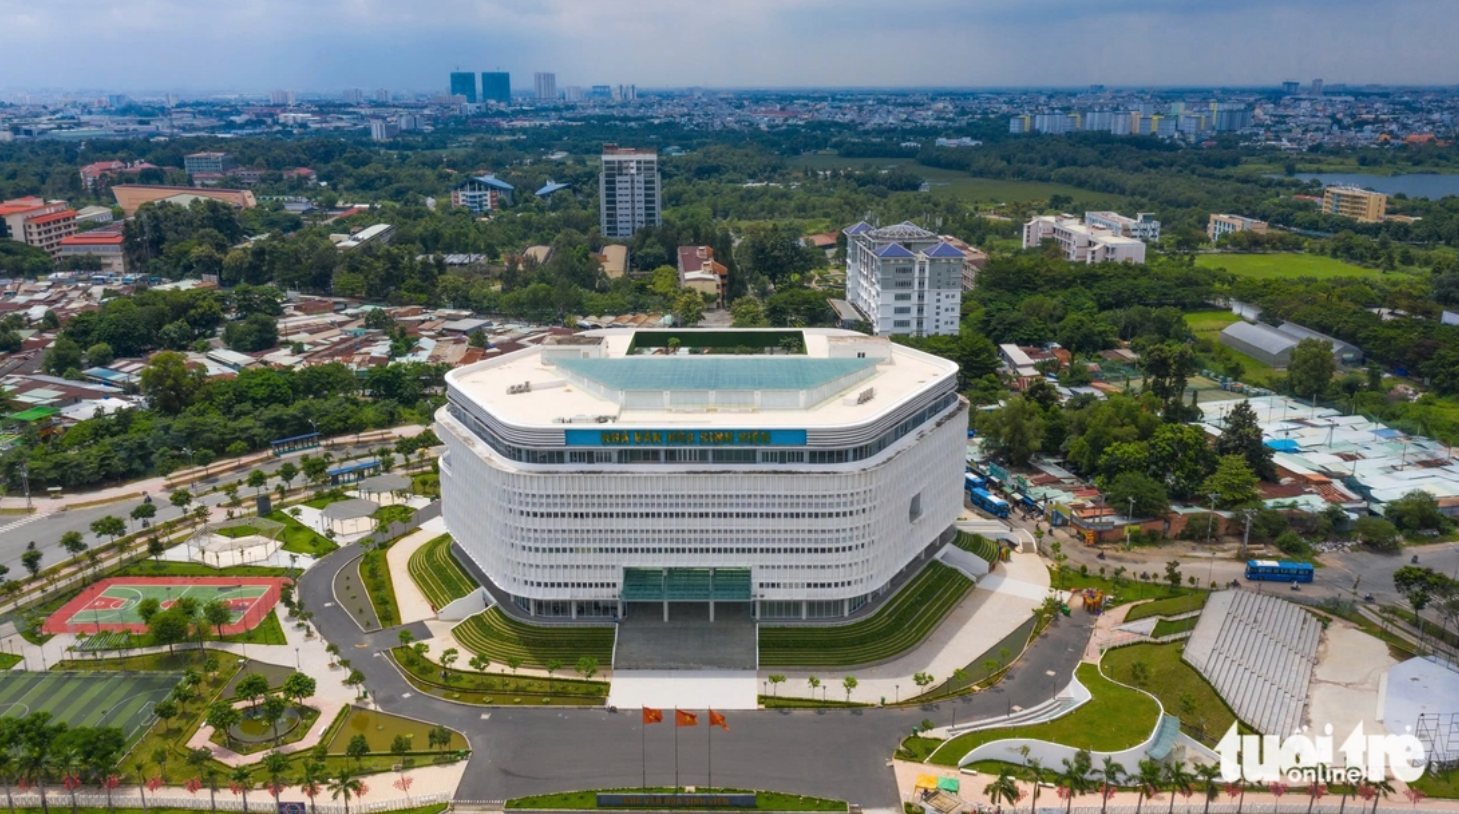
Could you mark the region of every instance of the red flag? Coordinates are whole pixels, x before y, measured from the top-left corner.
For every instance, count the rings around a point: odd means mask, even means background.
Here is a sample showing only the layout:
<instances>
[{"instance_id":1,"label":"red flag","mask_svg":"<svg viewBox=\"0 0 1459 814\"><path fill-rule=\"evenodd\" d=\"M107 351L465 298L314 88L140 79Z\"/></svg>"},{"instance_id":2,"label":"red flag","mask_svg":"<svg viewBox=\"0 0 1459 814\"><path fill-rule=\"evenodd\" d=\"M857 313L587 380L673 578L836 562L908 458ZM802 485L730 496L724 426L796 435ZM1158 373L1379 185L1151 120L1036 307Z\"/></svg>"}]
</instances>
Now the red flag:
<instances>
[{"instance_id":1,"label":"red flag","mask_svg":"<svg viewBox=\"0 0 1459 814\"><path fill-rule=\"evenodd\" d=\"M663 713L661 709L642 707L642 723L645 725L659 723L663 721Z\"/></svg>"},{"instance_id":2,"label":"red flag","mask_svg":"<svg viewBox=\"0 0 1459 814\"><path fill-rule=\"evenodd\" d=\"M723 715L712 710L709 710L709 726L720 726L724 731L728 732L729 730L726 719Z\"/></svg>"},{"instance_id":3,"label":"red flag","mask_svg":"<svg viewBox=\"0 0 1459 814\"><path fill-rule=\"evenodd\" d=\"M676 721L676 726L680 727L697 726L697 715L686 711L675 709Z\"/></svg>"}]
</instances>

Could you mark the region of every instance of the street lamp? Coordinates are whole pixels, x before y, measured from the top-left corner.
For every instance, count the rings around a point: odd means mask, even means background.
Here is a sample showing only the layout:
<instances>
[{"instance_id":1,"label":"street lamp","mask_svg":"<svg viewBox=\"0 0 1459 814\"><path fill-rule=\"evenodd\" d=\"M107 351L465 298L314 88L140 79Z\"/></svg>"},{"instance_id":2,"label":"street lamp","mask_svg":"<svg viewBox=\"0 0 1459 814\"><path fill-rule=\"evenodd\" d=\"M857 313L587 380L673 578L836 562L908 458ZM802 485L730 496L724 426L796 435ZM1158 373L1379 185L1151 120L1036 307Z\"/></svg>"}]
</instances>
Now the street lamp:
<instances>
[{"instance_id":1,"label":"street lamp","mask_svg":"<svg viewBox=\"0 0 1459 814\"><path fill-rule=\"evenodd\" d=\"M1128 498L1129 509L1127 515L1127 522L1125 526L1125 550L1130 551L1130 528L1133 518L1133 506L1136 499L1132 496Z\"/></svg>"},{"instance_id":2,"label":"street lamp","mask_svg":"<svg viewBox=\"0 0 1459 814\"><path fill-rule=\"evenodd\" d=\"M1208 537L1207 542L1209 546L1212 541L1214 518L1214 507L1219 494L1213 493L1208 496L1211 502L1210 512L1208 515Z\"/></svg>"}]
</instances>

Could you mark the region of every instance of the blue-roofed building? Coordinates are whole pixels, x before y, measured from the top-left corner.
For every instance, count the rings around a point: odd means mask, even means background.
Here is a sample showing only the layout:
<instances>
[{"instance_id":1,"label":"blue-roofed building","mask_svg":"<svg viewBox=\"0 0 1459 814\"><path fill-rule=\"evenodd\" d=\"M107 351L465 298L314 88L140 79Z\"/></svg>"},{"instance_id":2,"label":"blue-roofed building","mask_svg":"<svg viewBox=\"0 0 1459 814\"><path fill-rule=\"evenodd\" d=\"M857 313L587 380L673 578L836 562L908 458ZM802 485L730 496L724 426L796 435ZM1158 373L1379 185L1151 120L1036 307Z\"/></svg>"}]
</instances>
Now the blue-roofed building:
<instances>
[{"instance_id":1,"label":"blue-roofed building","mask_svg":"<svg viewBox=\"0 0 1459 814\"><path fill-rule=\"evenodd\" d=\"M910 222L879 228L860 222L842 230L847 236L847 300L862 313L878 335L898 334L915 336L956 335L959 329L965 253L945 239Z\"/></svg>"},{"instance_id":2,"label":"blue-roofed building","mask_svg":"<svg viewBox=\"0 0 1459 814\"><path fill-rule=\"evenodd\" d=\"M497 210L512 203L514 187L490 174L468 177L451 189L451 200L453 205L466 207L474 214L478 215Z\"/></svg>"},{"instance_id":3,"label":"blue-roofed building","mask_svg":"<svg viewBox=\"0 0 1459 814\"><path fill-rule=\"evenodd\" d=\"M569 184L564 183L554 182L549 179L543 186L536 191L535 195L539 197L546 197L569 187Z\"/></svg>"}]
</instances>

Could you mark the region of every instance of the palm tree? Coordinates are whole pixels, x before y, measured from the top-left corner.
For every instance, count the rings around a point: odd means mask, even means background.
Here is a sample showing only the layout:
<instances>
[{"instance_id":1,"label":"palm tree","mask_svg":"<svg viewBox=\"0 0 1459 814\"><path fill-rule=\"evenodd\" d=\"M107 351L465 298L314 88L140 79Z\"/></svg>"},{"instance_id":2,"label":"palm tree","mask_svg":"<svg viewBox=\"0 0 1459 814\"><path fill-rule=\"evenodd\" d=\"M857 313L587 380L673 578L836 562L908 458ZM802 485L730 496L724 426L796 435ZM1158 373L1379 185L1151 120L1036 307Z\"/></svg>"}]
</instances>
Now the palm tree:
<instances>
[{"instance_id":1,"label":"palm tree","mask_svg":"<svg viewBox=\"0 0 1459 814\"><path fill-rule=\"evenodd\" d=\"M9 810L13 814L15 810L12 794L11 785L18 763L17 745L13 743L8 743L5 747L0 749L0 781L3 781ZM13 727L8 730L7 735L14 733Z\"/></svg>"},{"instance_id":2,"label":"palm tree","mask_svg":"<svg viewBox=\"0 0 1459 814\"><path fill-rule=\"evenodd\" d=\"M1111 757L1107 756L1102 760L1102 767L1098 771L1101 795L1101 814L1105 813L1107 806L1107 801L1113 790L1125 776L1125 772L1122 766Z\"/></svg>"},{"instance_id":3,"label":"palm tree","mask_svg":"<svg viewBox=\"0 0 1459 814\"><path fill-rule=\"evenodd\" d=\"M1160 782L1163 776L1161 765L1155 761L1146 759L1139 762L1137 774L1135 778L1139 793L1136 814L1140 814L1145 799L1153 798L1158 792Z\"/></svg>"},{"instance_id":4,"label":"palm tree","mask_svg":"<svg viewBox=\"0 0 1459 814\"><path fill-rule=\"evenodd\" d=\"M1202 764L1195 767L1195 771L1201 790L1205 797L1205 803L1203 809L1203 814L1209 814L1209 807L1211 802L1219 793L1218 781L1221 773L1219 766L1214 764Z\"/></svg>"},{"instance_id":5,"label":"palm tree","mask_svg":"<svg viewBox=\"0 0 1459 814\"><path fill-rule=\"evenodd\" d=\"M49 809L45 781L53 769L55 764L54 758L50 751L48 742L31 742L21 757L20 768L23 776L35 784L40 796L43 812L49 814Z\"/></svg>"},{"instance_id":6,"label":"palm tree","mask_svg":"<svg viewBox=\"0 0 1459 814\"><path fill-rule=\"evenodd\" d=\"M1328 790L1327 786L1315 780L1309 785L1308 791L1309 797L1309 805L1307 810L1307 814L1311 814L1313 808L1317 800L1326 795Z\"/></svg>"},{"instance_id":7,"label":"palm tree","mask_svg":"<svg viewBox=\"0 0 1459 814\"><path fill-rule=\"evenodd\" d=\"M133 767L136 771L142 807L144 814L147 812L147 804L145 794L145 781L146 783L145 771L146 763L140 759L134 762Z\"/></svg>"},{"instance_id":8,"label":"palm tree","mask_svg":"<svg viewBox=\"0 0 1459 814\"><path fill-rule=\"evenodd\" d=\"M77 813L78 807L76 791L80 784L80 774L84 768L84 762L83 757L79 750L74 747L70 747L58 758L58 767L63 773L65 785L71 797L73 814Z\"/></svg>"},{"instance_id":9,"label":"palm tree","mask_svg":"<svg viewBox=\"0 0 1459 814\"><path fill-rule=\"evenodd\" d=\"M1394 791L1393 785L1386 778L1376 781L1369 781L1368 785L1372 789L1374 802L1372 810L1372 814L1376 814L1377 808L1380 800L1389 797Z\"/></svg>"},{"instance_id":10,"label":"palm tree","mask_svg":"<svg viewBox=\"0 0 1459 814\"><path fill-rule=\"evenodd\" d=\"M1062 760L1064 771L1059 774L1059 782L1065 791L1066 799L1066 814L1070 814L1072 807L1072 802L1075 797L1089 791L1089 781L1081 767L1066 758Z\"/></svg>"},{"instance_id":11,"label":"palm tree","mask_svg":"<svg viewBox=\"0 0 1459 814\"><path fill-rule=\"evenodd\" d=\"M1168 814L1173 814L1174 799L1177 792L1187 797L1192 793L1195 777L1187 770L1183 762L1174 762L1165 767L1164 774L1165 780L1169 784L1171 793Z\"/></svg>"},{"instance_id":12,"label":"palm tree","mask_svg":"<svg viewBox=\"0 0 1459 814\"><path fill-rule=\"evenodd\" d=\"M1014 806L1021 797L1021 793L1010 771L1006 769L1001 769L996 779L985 787L984 792L1001 812L1001 803L1006 802Z\"/></svg>"},{"instance_id":13,"label":"palm tree","mask_svg":"<svg viewBox=\"0 0 1459 814\"><path fill-rule=\"evenodd\" d=\"M248 814L249 809L247 800L248 792L252 786L252 775L248 768L244 766L239 766L232 771L229 777L230 784L239 791L242 795L243 808L244 814Z\"/></svg>"},{"instance_id":14,"label":"palm tree","mask_svg":"<svg viewBox=\"0 0 1459 814\"><path fill-rule=\"evenodd\" d=\"M1227 787L1227 795L1233 797L1238 797L1238 806L1236 814L1242 814L1242 809L1244 805L1244 796L1247 786L1247 784L1243 778L1238 777L1237 779L1230 782Z\"/></svg>"},{"instance_id":15,"label":"palm tree","mask_svg":"<svg viewBox=\"0 0 1459 814\"><path fill-rule=\"evenodd\" d=\"M357 798L364 793L364 784L354 771L346 765L340 769L339 773L329 781L328 788L331 793L332 799L343 799L346 814L349 812L349 801L351 794Z\"/></svg>"},{"instance_id":16,"label":"palm tree","mask_svg":"<svg viewBox=\"0 0 1459 814\"><path fill-rule=\"evenodd\" d=\"M315 799L322 789L323 781L327 780L323 763L311 760L305 763L300 780L301 791L309 798L310 806L310 814L314 814L315 808Z\"/></svg>"},{"instance_id":17,"label":"palm tree","mask_svg":"<svg viewBox=\"0 0 1459 814\"><path fill-rule=\"evenodd\" d=\"M218 789L218 779L219 773L217 769L209 763L202 768L203 781L210 791L210 811L216 813L216 793Z\"/></svg>"},{"instance_id":18,"label":"palm tree","mask_svg":"<svg viewBox=\"0 0 1459 814\"><path fill-rule=\"evenodd\" d=\"M1039 758L1027 759L1024 773L1024 779L1031 783L1032 788L1031 795L1031 805L1030 810L1031 814L1037 811L1037 800L1039 795L1041 784L1047 780L1048 775Z\"/></svg>"}]
</instances>

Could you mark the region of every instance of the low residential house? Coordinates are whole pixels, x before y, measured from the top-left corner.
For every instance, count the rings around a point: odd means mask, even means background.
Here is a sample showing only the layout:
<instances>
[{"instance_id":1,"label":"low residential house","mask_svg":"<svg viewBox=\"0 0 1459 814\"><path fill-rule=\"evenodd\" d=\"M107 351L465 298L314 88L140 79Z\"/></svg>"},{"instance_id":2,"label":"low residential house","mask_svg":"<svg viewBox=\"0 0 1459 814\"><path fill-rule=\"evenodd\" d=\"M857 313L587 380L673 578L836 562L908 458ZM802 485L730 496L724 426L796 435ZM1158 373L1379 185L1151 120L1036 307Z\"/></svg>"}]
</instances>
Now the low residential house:
<instances>
[{"instance_id":1,"label":"low residential house","mask_svg":"<svg viewBox=\"0 0 1459 814\"><path fill-rule=\"evenodd\" d=\"M714 249L708 246L679 246L678 251L678 269L680 286L714 298L718 304L723 305L728 285L728 270L726 266L714 260Z\"/></svg>"}]
</instances>

